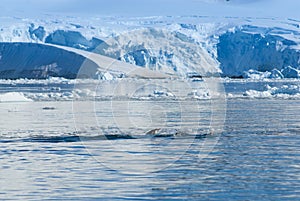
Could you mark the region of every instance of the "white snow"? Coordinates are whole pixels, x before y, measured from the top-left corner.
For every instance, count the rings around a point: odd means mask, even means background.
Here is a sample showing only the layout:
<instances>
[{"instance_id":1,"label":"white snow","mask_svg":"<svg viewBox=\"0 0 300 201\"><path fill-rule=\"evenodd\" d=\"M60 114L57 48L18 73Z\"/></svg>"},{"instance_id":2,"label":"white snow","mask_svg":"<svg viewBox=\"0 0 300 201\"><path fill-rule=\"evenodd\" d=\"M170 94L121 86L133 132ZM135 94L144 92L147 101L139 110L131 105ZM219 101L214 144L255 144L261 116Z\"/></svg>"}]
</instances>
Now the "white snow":
<instances>
[{"instance_id":1,"label":"white snow","mask_svg":"<svg viewBox=\"0 0 300 201\"><path fill-rule=\"evenodd\" d=\"M270 91L261 91L253 90L250 90L246 91L244 95L252 98L268 98L272 97L272 95Z\"/></svg>"},{"instance_id":2,"label":"white snow","mask_svg":"<svg viewBox=\"0 0 300 201\"><path fill-rule=\"evenodd\" d=\"M47 80L28 80L24 79L16 80L0 80L0 84L4 86L4 90L7 86L8 89L17 85L18 88L22 89L22 92L7 92L0 94L0 102L49 101L63 101L86 100L110 100L113 98L117 100L119 99L156 100L154 99L162 100L166 99L177 100L187 100L191 99L208 100L219 96L213 91L208 89L205 81L195 83L195 82L190 81L191 86L194 85L199 87L197 88L191 88L177 91L177 95L163 88L154 89L150 88L145 91L144 89L137 93L131 95L126 93L115 93L114 88L121 84L128 88L144 86L138 79L126 79L125 84L123 79L103 80L94 80L90 79L82 80L70 80L58 78L51 78ZM232 92L227 93L227 98L233 99L238 98L261 98L268 99L272 98L281 99L300 99L300 85L298 79L237 79L239 80L226 78L221 81L227 84L234 84L237 88ZM175 81L170 80L163 80L160 84L167 85ZM246 90L242 88L246 86L257 86L249 88ZM259 86L264 86L262 90Z\"/></svg>"},{"instance_id":3,"label":"white snow","mask_svg":"<svg viewBox=\"0 0 300 201\"><path fill-rule=\"evenodd\" d=\"M10 92L8 93L0 94L0 102L31 102L32 100L26 97L25 96L23 93L19 92Z\"/></svg>"},{"instance_id":4,"label":"white snow","mask_svg":"<svg viewBox=\"0 0 300 201\"><path fill-rule=\"evenodd\" d=\"M244 78L257 79L263 79L271 77L271 73L267 71L268 72L261 72L251 69L248 71L244 72L243 78L244 76Z\"/></svg>"},{"instance_id":5,"label":"white snow","mask_svg":"<svg viewBox=\"0 0 300 201\"><path fill-rule=\"evenodd\" d=\"M278 69L274 69L270 72L272 73L270 74L269 78L274 79L283 79L284 77L284 76L281 71L277 70Z\"/></svg>"},{"instance_id":6,"label":"white snow","mask_svg":"<svg viewBox=\"0 0 300 201\"><path fill-rule=\"evenodd\" d=\"M291 67L286 67L280 71L276 69L273 69L273 70L269 72L269 71L262 72L255 70L251 69L245 72L244 71L243 77L246 78L255 80L274 79L294 78L298 78L298 70Z\"/></svg>"},{"instance_id":7,"label":"white snow","mask_svg":"<svg viewBox=\"0 0 300 201\"><path fill-rule=\"evenodd\" d=\"M175 95L169 92L160 90L154 90L153 92L153 96L156 97L175 97ZM151 94L150 96L152 96Z\"/></svg>"},{"instance_id":8,"label":"white snow","mask_svg":"<svg viewBox=\"0 0 300 201\"><path fill-rule=\"evenodd\" d=\"M49 15L39 19L3 17L0 21L0 42L24 42L45 43L47 37L54 33L62 39L59 41L67 41L63 45L97 52L136 65L143 66L152 70L157 70L185 75L186 73L196 71L204 75L210 75L222 71L225 76L242 76L244 72L251 69L262 72L270 72L274 69L281 70L288 66L298 69L299 63L300 37L297 19L264 18L254 17L226 17L190 16L175 16L127 17L90 17L86 18ZM108 47L104 44L99 44L102 40L112 45ZM0 50L1 60L5 59ZM277 74L276 78L282 76Z\"/></svg>"},{"instance_id":9,"label":"white snow","mask_svg":"<svg viewBox=\"0 0 300 201\"><path fill-rule=\"evenodd\" d=\"M108 72L103 72L105 73L101 72L97 72L98 78L100 80L111 80L115 79L113 75L112 74Z\"/></svg>"},{"instance_id":10,"label":"white snow","mask_svg":"<svg viewBox=\"0 0 300 201\"><path fill-rule=\"evenodd\" d=\"M188 96L186 97L189 97L193 99L194 99L204 100L211 99L210 93L206 90L198 91L200 90L194 90L186 95Z\"/></svg>"},{"instance_id":11,"label":"white snow","mask_svg":"<svg viewBox=\"0 0 300 201\"><path fill-rule=\"evenodd\" d=\"M284 85L280 87L272 87L268 85L266 86L266 90L262 91L256 90L247 90L244 94L244 96L251 98L273 98L292 99L299 99L300 97L300 87L299 85L291 84L289 85Z\"/></svg>"},{"instance_id":12,"label":"white snow","mask_svg":"<svg viewBox=\"0 0 300 201\"><path fill-rule=\"evenodd\" d=\"M83 3L76 0L63 0L59 2L59 9L56 1L44 3L35 0L31 0L26 3L4 0L0 22L0 42L9 42L51 43L100 53L136 65L169 73L175 73L181 76L189 72L197 71L203 75L216 75L221 72L223 76L236 77L243 76L244 72L252 69L258 72L247 77L258 79L261 73L270 72L269 78L282 78L281 71L288 66L299 71L300 58L299 54L300 48L299 20L300 16L297 7L300 3L292 0L283 1L279 0L258 0L252 1L232 0L228 1L218 0L200 0L187 2L182 0L159 0L147 1L142 3L132 0L121 2L114 0L107 2L92 0L88 0ZM47 63L41 66L44 70L54 68L55 63ZM0 71L6 72L12 70L2 66L0 61ZM53 55L43 55L44 59L50 61ZM0 49L0 60L5 61L5 57ZM70 66L65 67L58 66L56 70L63 68L70 70ZM104 42L112 43L110 47L106 47ZM33 65L32 60L27 65ZM29 8L35 8L34 12ZM21 8L22 12L16 11ZM57 51L53 51L56 56Z\"/></svg>"}]
</instances>

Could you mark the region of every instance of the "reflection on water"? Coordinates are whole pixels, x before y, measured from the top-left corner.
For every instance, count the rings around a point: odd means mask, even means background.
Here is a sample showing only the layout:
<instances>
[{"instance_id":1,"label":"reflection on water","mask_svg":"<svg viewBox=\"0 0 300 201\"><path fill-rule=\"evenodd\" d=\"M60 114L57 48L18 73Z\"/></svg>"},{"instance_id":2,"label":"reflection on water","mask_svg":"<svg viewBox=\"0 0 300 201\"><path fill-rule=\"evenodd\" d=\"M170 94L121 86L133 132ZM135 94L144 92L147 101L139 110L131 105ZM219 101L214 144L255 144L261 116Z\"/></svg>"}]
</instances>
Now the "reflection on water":
<instances>
[{"instance_id":1,"label":"reflection on water","mask_svg":"<svg viewBox=\"0 0 300 201\"><path fill-rule=\"evenodd\" d=\"M128 124L138 124L142 132L133 132L121 121L119 131L110 122L111 101L46 102L13 103L0 103L1 122L0 127L0 199L25 200L55 199L72 200L127 200L142 199L165 200L173 199L185 200L300 200L300 195L300 100L263 99L229 99L227 103L227 116L224 129L221 136L201 135L191 135L187 132L161 136L145 135L144 131L157 124L155 117L163 124L165 129L174 127L179 130L192 122L197 122L198 134L209 134L211 111L211 100L199 100L197 107L201 114L193 112L188 101L180 103L184 110L179 112L177 100L173 99L168 102L150 102L154 100L135 100L114 102L114 108L118 108L116 115L125 115L126 111L134 111L139 121L130 120ZM74 120L74 105L79 107L75 112L81 112L82 118ZM141 113L149 104L153 106L148 114ZM118 136L118 132L124 132L124 128L126 135ZM91 118L95 122L94 126L90 126ZM45 106L53 109L45 111ZM205 151L210 151L209 155L205 155ZM115 134L110 136L106 133Z\"/></svg>"}]
</instances>

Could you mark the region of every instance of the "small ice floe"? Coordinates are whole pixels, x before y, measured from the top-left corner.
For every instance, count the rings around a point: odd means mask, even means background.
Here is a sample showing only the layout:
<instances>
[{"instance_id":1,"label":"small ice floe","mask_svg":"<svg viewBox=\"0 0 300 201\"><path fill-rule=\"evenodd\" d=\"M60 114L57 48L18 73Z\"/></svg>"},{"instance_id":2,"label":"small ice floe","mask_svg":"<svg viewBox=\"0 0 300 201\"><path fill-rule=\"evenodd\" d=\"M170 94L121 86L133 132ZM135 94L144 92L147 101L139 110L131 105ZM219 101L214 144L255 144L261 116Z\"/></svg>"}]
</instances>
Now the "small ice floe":
<instances>
[{"instance_id":1,"label":"small ice floe","mask_svg":"<svg viewBox=\"0 0 300 201\"><path fill-rule=\"evenodd\" d=\"M51 87L51 89L49 90L54 91L61 91L61 88L59 87Z\"/></svg>"},{"instance_id":2,"label":"small ice floe","mask_svg":"<svg viewBox=\"0 0 300 201\"><path fill-rule=\"evenodd\" d=\"M0 94L0 102L32 102L33 100L26 97L25 96L23 93L19 92L10 92L8 93Z\"/></svg>"},{"instance_id":3,"label":"small ice floe","mask_svg":"<svg viewBox=\"0 0 300 201\"><path fill-rule=\"evenodd\" d=\"M211 97L208 91L203 91L199 92L198 90L193 90L193 91L187 94L187 96L194 99L205 100L210 99Z\"/></svg>"},{"instance_id":4,"label":"small ice floe","mask_svg":"<svg viewBox=\"0 0 300 201\"><path fill-rule=\"evenodd\" d=\"M89 89L74 89L72 93L74 97L80 98L85 97L94 97L96 96L96 92Z\"/></svg>"},{"instance_id":5,"label":"small ice floe","mask_svg":"<svg viewBox=\"0 0 300 201\"><path fill-rule=\"evenodd\" d=\"M114 77L111 73L107 72L103 72L99 71L96 73L98 77L98 80L113 80L114 78Z\"/></svg>"},{"instance_id":6,"label":"small ice floe","mask_svg":"<svg viewBox=\"0 0 300 201\"><path fill-rule=\"evenodd\" d=\"M244 72L243 76L244 78L260 80L263 79L274 79L293 78L300 78L300 70L297 69L290 66L284 67L281 71L275 68L271 71L270 72L268 71L263 72L251 69L247 71Z\"/></svg>"},{"instance_id":7,"label":"small ice floe","mask_svg":"<svg viewBox=\"0 0 300 201\"><path fill-rule=\"evenodd\" d=\"M261 91L253 90L249 90L245 92L244 95L244 96L252 98L271 98L272 96L271 92L267 90L268 91Z\"/></svg>"},{"instance_id":8,"label":"small ice floe","mask_svg":"<svg viewBox=\"0 0 300 201\"><path fill-rule=\"evenodd\" d=\"M271 75L271 73L267 71L266 72L262 72L255 70L251 69L249 70L244 72L243 75L244 78L259 80L260 79L265 79L270 77Z\"/></svg>"},{"instance_id":9,"label":"small ice floe","mask_svg":"<svg viewBox=\"0 0 300 201\"><path fill-rule=\"evenodd\" d=\"M266 90L262 91L254 90L247 90L243 95L247 97L254 98L280 98L284 99L295 98L300 98L300 86L296 85L283 85L280 87L272 87L268 85L266 85Z\"/></svg>"},{"instance_id":10,"label":"small ice floe","mask_svg":"<svg viewBox=\"0 0 300 201\"><path fill-rule=\"evenodd\" d=\"M160 90L154 90L153 93L154 96L157 97L174 97L174 94L170 93L171 92L167 92Z\"/></svg>"},{"instance_id":11,"label":"small ice floe","mask_svg":"<svg viewBox=\"0 0 300 201\"><path fill-rule=\"evenodd\" d=\"M74 94L70 92L47 92L43 93L26 93L26 97L27 97L35 101L58 101L62 100L64 101L73 100L74 98Z\"/></svg>"},{"instance_id":12,"label":"small ice floe","mask_svg":"<svg viewBox=\"0 0 300 201\"><path fill-rule=\"evenodd\" d=\"M273 69L271 72L270 76L269 77L269 78L274 79L283 79L284 77L282 73L280 73L282 72L276 69Z\"/></svg>"}]
</instances>

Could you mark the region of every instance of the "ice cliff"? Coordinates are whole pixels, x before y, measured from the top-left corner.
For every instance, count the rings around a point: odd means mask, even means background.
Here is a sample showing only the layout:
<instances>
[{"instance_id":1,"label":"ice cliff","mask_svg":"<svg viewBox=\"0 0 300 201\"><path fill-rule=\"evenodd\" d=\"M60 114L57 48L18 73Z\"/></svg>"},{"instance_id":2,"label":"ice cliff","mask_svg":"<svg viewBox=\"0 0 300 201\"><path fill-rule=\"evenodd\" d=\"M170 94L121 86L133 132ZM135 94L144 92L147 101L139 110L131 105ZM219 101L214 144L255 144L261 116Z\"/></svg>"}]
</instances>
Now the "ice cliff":
<instances>
[{"instance_id":1,"label":"ice cliff","mask_svg":"<svg viewBox=\"0 0 300 201\"><path fill-rule=\"evenodd\" d=\"M115 17L84 19L73 18L57 19L53 15L43 20L37 20L18 18L5 19L7 23L0 23L0 78L17 78L21 77L36 78L44 78L50 76L60 76L73 79L85 58L79 55L52 47L42 45L43 43L61 45L98 53L153 70L176 73L181 76L185 76L193 71L205 76L217 75L219 72L222 76L235 77L253 77L261 75L271 78L298 78L300 58L299 54L300 34L299 26L300 21L293 19L286 19L282 20L276 19L236 18L232 17L216 19L204 16L180 16L174 17L170 16L164 17L159 16L127 19ZM23 41L31 43L26 45Z\"/></svg>"},{"instance_id":2,"label":"ice cliff","mask_svg":"<svg viewBox=\"0 0 300 201\"><path fill-rule=\"evenodd\" d=\"M299 68L300 58L299 50L297 48L298 43L292 40L287 39L281 36L267 33L268 29L262 29L259 27L252 27L246 26L231 32L226 32L219 37L219 42L217 46L218 59L224 76L237 77L243 76L245 72L251 69L261 72L270 72L276 69L281 70L289 66L295 68ZM261 33L254 33L248 32L251 28L251 31L259 30L264 31ZM290 77L292 75L288 73Z\"/></svg>"}]
</instances>

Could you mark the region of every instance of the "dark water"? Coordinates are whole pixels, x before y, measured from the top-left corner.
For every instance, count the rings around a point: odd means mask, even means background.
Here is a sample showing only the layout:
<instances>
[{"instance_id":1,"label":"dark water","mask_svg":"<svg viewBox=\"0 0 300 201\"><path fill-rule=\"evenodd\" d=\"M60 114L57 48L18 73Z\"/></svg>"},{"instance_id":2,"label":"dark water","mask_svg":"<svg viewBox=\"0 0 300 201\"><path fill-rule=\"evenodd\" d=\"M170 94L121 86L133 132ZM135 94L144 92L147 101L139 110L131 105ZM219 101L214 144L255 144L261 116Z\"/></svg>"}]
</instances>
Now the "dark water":
<instances>
[{"instance_id":1,"label":"dark water","mask_svg":"<svg viewBox=\"0 0 300 201\"><path fill-rule=\"evenodd\" d=\"M174 133L166 136L123 135L119 136L112 126L104 131L114 135L106 137L98 134L100 128L87 127L85 131L81 126L74 125L73 102L50 102L8 103L1 103L0 108L1 118L0 161L0 200L51 200L55 199L66 200L300 200L300 100L260 99L227 99L226 118L223 131L220 136L216 135L211 136L207 129L209 116L205 108L210 105L211 101L202 101L203 116L193 116L192 111L187 111L195 121L203 121L200 127L198 136ZM96 114L98 121L105 117L105 109L101 114L95 105L95 114L84 114L87 119ZM151 114L161 114L156 112L161 110L160 104L156 106ZM170 119L173 124L179 118L174 114ZM186 119L186 123L193 122L193 119ZM54 107L48 111L45 107ZM84 126L84 117L82 121Z\"/></svg>"}]
</instances>

